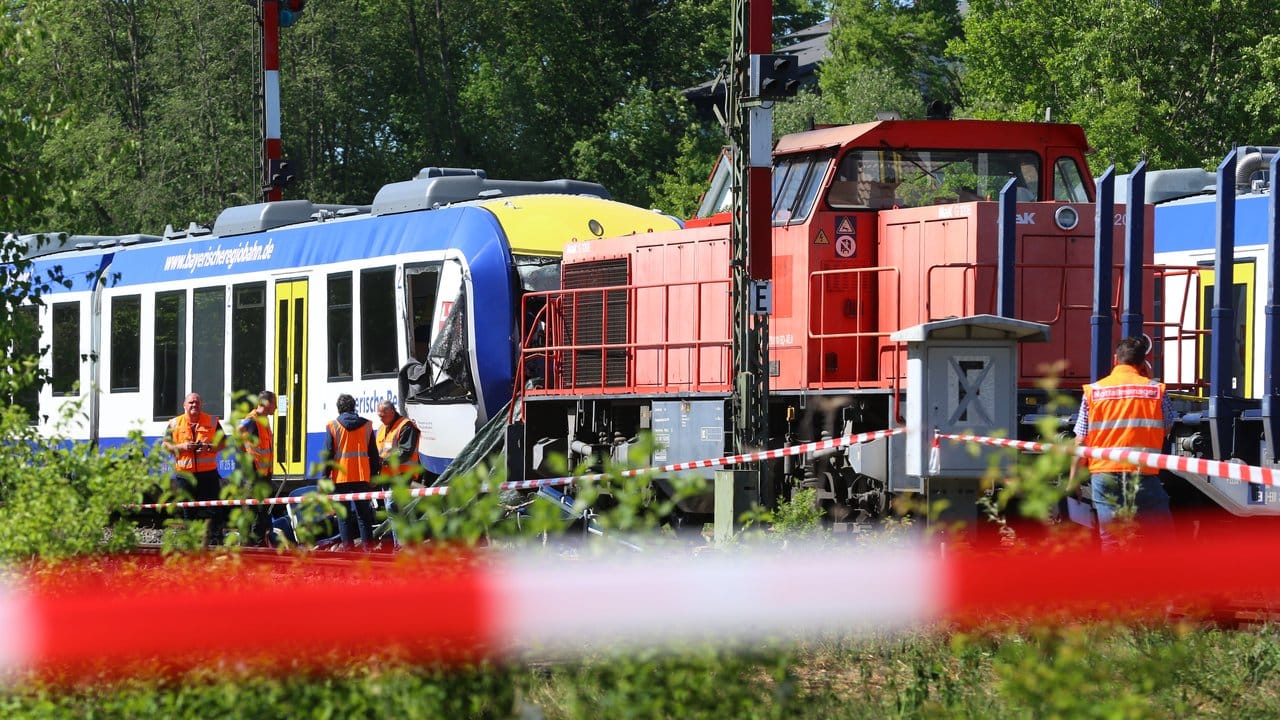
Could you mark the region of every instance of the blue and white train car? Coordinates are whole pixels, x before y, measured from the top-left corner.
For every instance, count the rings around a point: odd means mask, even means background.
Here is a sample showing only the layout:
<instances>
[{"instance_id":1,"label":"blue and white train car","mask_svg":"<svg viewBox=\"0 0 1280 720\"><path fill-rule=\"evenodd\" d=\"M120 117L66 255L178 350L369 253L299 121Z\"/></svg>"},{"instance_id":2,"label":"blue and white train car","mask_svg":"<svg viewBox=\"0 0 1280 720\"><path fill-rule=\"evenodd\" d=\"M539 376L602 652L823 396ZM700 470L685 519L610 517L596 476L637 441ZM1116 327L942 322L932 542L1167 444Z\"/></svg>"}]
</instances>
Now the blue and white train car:
<instances>
[{"instance_id":1,"label":"blue and white train car","mask_svg":"<svg viewBox=\"0 0 1280 720\"><path fill-rule=\"evenodd\" d=\"M280 398L275 430L279 474L296 477L309 473L319 458L325 424L336 416L335 401L340 392L356 397L359 413L376 422L376 403L387 398L405 406L400 389L412 386L417 394L410 413L422 429L421 450L428 471L440 473L483 423L510 400L517 358L522 294L558 282L558 260L565 243L601 237L675 229L679 223L663 214L611 201L601 186L571 181L531 182L486 180L482 173L428 170L412 181L384 186L370 207L335 208L295 200L227 209L209 230L120 238L69 239L73 247L34 258L35 275L69 277L71 286L52 284L38 312L43 342L51 347L41 362L52 378L39 393L38 414L43 425L55 421L69 401L81 402L82 416L69 429L71 438L112 447L137 428L154 443L189 391L201 393L207 413L228 418L234 398L268 388Z\"/></svg>"},{"instance_id":2,"label":"blue and white train car","mask_svg":"<svg viewBox=\"0 0 1280 720\"><path fill-rule=\"evenodd\" d=\"M1163 378L1173 385L1203 394L1209 377L1211 315L1215 278L1217 203L1214 174L1200 169L1149 172L1146 184L1148 202L1155 202L1154 258L1159 274L1156 291L1162 325L1156 327L1157 334L1168 339L1161 344ZM1265 323L1265 293L1270 264L1268 246L1269 189L1264 170L1276 148L1245 148L1240 155L1235 210L1234 258L1231 264L1234 326L1227 393L1240 398L1259 399L1264 393L1264 373L1260 370Z\"/></svg>"}]
</instances>

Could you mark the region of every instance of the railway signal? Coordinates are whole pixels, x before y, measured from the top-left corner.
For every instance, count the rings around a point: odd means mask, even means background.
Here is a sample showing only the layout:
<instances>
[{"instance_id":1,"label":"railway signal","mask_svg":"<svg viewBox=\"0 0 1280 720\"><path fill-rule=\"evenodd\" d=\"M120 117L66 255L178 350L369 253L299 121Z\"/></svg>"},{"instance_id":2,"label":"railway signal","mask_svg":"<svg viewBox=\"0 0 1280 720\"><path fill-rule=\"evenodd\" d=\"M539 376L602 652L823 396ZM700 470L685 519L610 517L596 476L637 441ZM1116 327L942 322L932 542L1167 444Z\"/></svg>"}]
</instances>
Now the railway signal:
<instances>
[{"instance_id":1,"label":"railway signal","mask_svg":"<svg viewBox=\"0 0 1280 720\"><path fill-rule=\"evenodd\" d=\"M781 99L795 96L799 88L799 81L794 76L796 62L793 56L782 54L754 54L749 57L751 61L750 74L750 96L762 99Z\"/></svg>"},{"instance_id":2,"label":"railway signal","mask_svg":"<svg viewBox=\"0 0 1280 720\"><path fill-rule=\"evenodd\" d=\"M280 0L278 13L279 27L284 28L290 27L296 23L304 9L305 5L305 0Z\"/></svg>"},{"instance_id":3,"label":"railway signal","mask_svg":"<svg viewBox=\"0 0 1280 720\"><path fill-rule=\"evenodd\" d=\"M269 162L268 176L270 188L283 188L288 186L295 182L296 178L296 174L293 162L287 159L279 159L271 158Z\"/></svg>"}]
</instances>

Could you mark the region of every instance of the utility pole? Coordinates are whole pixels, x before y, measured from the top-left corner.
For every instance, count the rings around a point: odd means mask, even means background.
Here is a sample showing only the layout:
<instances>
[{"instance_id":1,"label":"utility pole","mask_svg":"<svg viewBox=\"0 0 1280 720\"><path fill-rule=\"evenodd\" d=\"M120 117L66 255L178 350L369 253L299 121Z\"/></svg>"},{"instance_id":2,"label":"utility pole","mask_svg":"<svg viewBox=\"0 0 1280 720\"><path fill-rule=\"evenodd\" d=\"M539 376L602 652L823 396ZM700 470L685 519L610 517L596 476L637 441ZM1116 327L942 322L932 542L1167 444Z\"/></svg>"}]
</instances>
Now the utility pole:
<instances>
[{"instance_id":1,"label":"utility pole","mask_svg":"<svg viewBox=\"0 0 1280 720\"><path fill-rule=\"evenodd\" d=\"M770 440L768 403L770 368L768 345L769 313L771 309L772 247L772 108L774 101L796 94L795 80L788 77L794 68L793 57L773 54L772 0L735 0L732 24L730 76L726 93L728 128L732 156L733 219L731 229L733 294L734 422L734 445L739 454L768 447ZM775 499L766 463L759 463L759 498L768 507Z\"/></svg>"}]
</instances>

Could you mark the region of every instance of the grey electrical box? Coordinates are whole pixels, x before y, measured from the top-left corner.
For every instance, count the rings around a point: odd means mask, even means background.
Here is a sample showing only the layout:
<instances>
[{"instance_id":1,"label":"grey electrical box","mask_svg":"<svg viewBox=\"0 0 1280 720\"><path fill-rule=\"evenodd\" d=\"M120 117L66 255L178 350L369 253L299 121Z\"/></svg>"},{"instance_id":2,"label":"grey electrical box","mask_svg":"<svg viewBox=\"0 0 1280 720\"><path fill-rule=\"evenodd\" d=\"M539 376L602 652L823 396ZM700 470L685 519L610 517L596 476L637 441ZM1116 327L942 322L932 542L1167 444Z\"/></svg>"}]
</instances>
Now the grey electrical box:
<instances>
[{"instance_id":1,"label":"grey electrical box","mask_svg":"<svg viewBox=\"0 0 1280 720\"><path fill-rule=\"evenodd\" d=\"M964 479L982 478L988 467L988 458L994 448L982 445L976 455L966 443L940 442L940 466L930 473L930 451L935 432L989 436L1016 437L1017 377L1017 346L1019 342L1043 342L1049 339L1049 325L989 315L926 322L890 335L891 340L907 343L906 476Z\"/></svg>"}]
</instances>

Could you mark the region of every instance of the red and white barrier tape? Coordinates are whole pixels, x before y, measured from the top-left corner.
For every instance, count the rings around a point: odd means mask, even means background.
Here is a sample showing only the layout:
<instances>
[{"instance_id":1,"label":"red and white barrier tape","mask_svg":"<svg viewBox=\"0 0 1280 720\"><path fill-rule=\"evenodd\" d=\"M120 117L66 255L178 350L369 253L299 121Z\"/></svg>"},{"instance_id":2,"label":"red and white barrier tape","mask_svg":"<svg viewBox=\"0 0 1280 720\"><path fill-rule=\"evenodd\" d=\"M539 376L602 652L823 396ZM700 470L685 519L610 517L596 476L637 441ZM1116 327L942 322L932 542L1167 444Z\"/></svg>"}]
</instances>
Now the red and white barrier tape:
<instances>
[{"instance_id":1,"label":"red and white barrier tape","mask_svg":"<svg viewBox=\"0 0 1280 720\"><path fill-rule=\"evenodd\" d=\"M869 442L905 432L905 427L857 434L781 448L712 459L676 463L650 468L625 470L619 474L624 477L633 477L641 474L678 472L774 459ZM136 504L125 506L131 509L197 508L301 504L308 496L257 499L238 499ZM597 481L607 478L609 474L599 473L587 475L504 482L493 488L486 484L482 486L482 491L528 490L543 487L560 486L586 481ZM355 493L338 493L323 495L328 500L339 502L389 499L393 493L390 489ZM443 487L409 488L411 497L420 497L447 494L448 486Z\"/></svg>"},{"instance_id":2,"label":"red and white barrier tape","mask_svg":"<svg viewBox=\"0 0 1280 720\"><path fill-rule=\"evenodd\" d=\"M1271 486L1280 485L1280 470L1235 463L1163 454L1131 449L1107 449L1084 446L1063 446L1076 457L1109 460L1158 469L1177 471ZM993 446L1008 447L1036 452L1045 452L1056 446L1046 443L969 435L940 433L935 437L956 441L964 441Z\"/></svg>"},{"instance_id":3,"label":"red and white barrier tape","mask_svg":"<svg viewBox=\"0 0 1280 720\"><path fill-rule=\"evenodd\" d=\"M369 567L356 563L328 570L304 563L270 568L223 563L129 565L110 575L99 571L105 562L79 573L62 566L0 591L0 671L42 671L51 675L100 681L113 675L187 668L212 661L263 662L267 670L312 664L318 670L342 666L330 653L348 656L393 650L401 657L442 662L513 658L532 650L539 657L703 642L718 645L816 637L830 632L877 633L945 620L961 623L1102 615L1162 617L1169 602L1196 604L1222 598L1245 598L1259 606L1280 602L1280 574L1258 566L1256 559L1280 548L1280 532L1250 527L1248 534L1210 535L1190 544L1169 539L1108 553L1060 547L1041 552L1006 549L989 553L959 544L942 554L919 545L845 547L790 545L787 551L758 552L739 546L732 553L648 554L619 558L493 552L480 558L439 558ZM333 613L361 592L377 598L377 622L351 622ZM287 621L263 608L288 608Z\"/></svg>"}]
</instances>

